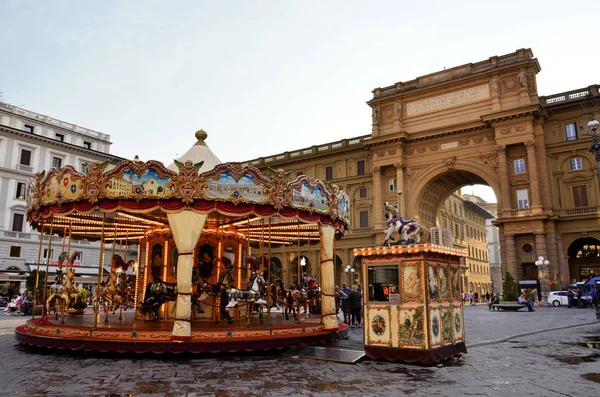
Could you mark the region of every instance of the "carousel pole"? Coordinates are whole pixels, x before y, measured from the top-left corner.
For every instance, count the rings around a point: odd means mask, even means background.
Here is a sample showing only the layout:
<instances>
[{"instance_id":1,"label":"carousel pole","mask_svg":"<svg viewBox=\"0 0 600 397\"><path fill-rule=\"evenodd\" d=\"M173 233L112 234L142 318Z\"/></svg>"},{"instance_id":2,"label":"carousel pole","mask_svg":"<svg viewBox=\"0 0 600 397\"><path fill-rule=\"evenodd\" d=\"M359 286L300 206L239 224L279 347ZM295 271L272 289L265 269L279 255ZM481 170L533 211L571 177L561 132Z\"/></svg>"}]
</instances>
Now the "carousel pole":
<instances>
[{"instance_id":1,"label":"carousel pole","mask_svg":"<svg viewBox=\"0 0 600 397\"><path fill-rule=\"evenodd\" d=\"M67 251L67 257L70 261L71 248L72 230L72 220L70 220L69 223L69 239ZM63 309L62 314L61 323L64 324L65 309L64 311ZM79 293L77 296L77 301L79 298ZM64 250L64 243L63 245L63 252Z\"/></svg>"},{"instance_id":2,"label":"carousel pole","mask_svg":"<svg viewBox=\"0 0 600 397\"><path fill-rule=\"evenodd\" d=\"M115 251L116 245L116 231L117 233L116 221L113 233L113 239L111 257L111 274L114 270L112 264L114 260ZM108 323L108 318L108 312L109 311L105 310L105 316L106 314L105 321L103 322ZM110 302L108 303L113 303L114 299L114 295L111 295ZM113 305L113 311L114 309L114 303ZM103 274L102 277L101 282L103 278ZM114 311L113 314L115 314ZM109 277L110 279L110 274ZM107 282L108 284L108 279Z\"/></svg>"},{"instance_id":3,"label":"carousel pole","mask_svg":"<svg viewBox=\"0 0 600 397\"><path fill-rule=\"evenodd\" d=\"M44 223L42 220L41 225L41 227L39 245L37 263L36 278L35 285L33 293L34 293L34 299L32 311L32 320L35 319L35 309L37 304L38 292L37 294L38 289L39 279L39 270L41 258L42 250L43 239L44 229Z\"/></svg>"},{"instance_id":4,"label":"carousel pole","mask_svg":"<svg viewBox=\"0 0 600 397\"><path fill-rule=\"evenodd\" d=\"M46 300L47 284L49 268L50 254L52 245L53 225L53 216L51 216L50 234L49 237L48 254L46 260L46 271L44 285L43 299L42 300L44 304L44 307L42 311L43 314L43 318L46 318L48 314L47 309L45 304Z\"/></svg>"},{"instance_id":5,"label":"carousel pole","mask_svg":"<svg viewBox=\"0 0 600 397\"><path fill-rule=\"evenodd\" d=\"M297 231L297 245L298 249L297 250L297 280L296 285L299 289L300 284L301 268L300 245L300 221L298 218Z\"/></svg>"},{"instance_id":6,"label":"carousel pole","mask_svg":"<svg viewBox=\"0 0 600 397\"><path fill-rule=\"evenodd\" d=\"M269 256L267 274L268 278L267 287L268 285L267 292L267 303L268 327L271 332L271 318L270 314L271 308L270 294L271 272L271 253L272 255L271 246L271 230L272 232L271 225L271 217L269 217L269 225L268 248L268 258ZM262 312L262 307L261 310Z\"/></svg>"},{"instance_id":7,"label":"carousel pole","mask_svg":"<svg viewBox=\"0 0 600 397\"><path fill-rule=\"evenodd\" d=\"M106 213L104 213L103 218L101 234L100 249L100 255L98 267L98 276L96 294L96 298L94 326L93 330L96 330L97 328L100 312L101 288L101 284L103 276L104 257L105 247L105 233Z\"/></svg>"}]
</instances>

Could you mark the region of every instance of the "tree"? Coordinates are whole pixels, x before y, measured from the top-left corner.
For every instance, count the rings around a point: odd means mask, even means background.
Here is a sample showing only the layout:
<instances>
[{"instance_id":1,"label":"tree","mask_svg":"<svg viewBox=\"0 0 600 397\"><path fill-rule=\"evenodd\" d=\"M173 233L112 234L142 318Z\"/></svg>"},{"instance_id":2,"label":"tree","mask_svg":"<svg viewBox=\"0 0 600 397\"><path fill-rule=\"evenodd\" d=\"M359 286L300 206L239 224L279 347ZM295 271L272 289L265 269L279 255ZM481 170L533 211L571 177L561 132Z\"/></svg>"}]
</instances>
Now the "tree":
<instances>
[{"instance_id":1,"label":"tree","mask_svg":"<svg viewBox=\"0 0 600 397\"><path fill-rule=\"evenodd\" d=\"M41 302L43 298L44 288L44 282L46 278L46 272L42 270L39 273L39 278L37 294L37 303ZM36 282L36 278L37 270L32 270L26 279L26 291L34 291Z\"/></svg>"},{"instance_id":2,"label":"tree","mask_svg":"<svg viewBox=\"0 0 600 397\"><path fill-rule=\"evenodd\" d=\"M518 297L518 287L517 283L509 272L506 272L504 280L503 289L503 301L516 301Z\"/></svg>"}]
</instances>

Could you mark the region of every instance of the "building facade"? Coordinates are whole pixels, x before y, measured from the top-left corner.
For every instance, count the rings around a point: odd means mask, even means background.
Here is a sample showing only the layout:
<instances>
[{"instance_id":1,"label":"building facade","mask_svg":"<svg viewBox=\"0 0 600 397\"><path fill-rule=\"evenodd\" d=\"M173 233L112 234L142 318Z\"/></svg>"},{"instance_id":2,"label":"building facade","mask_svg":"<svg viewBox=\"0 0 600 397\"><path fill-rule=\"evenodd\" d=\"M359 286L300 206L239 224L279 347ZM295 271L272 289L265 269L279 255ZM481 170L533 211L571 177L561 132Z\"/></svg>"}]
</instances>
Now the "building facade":
<instances>
[{"instance_id":1,"label":"building facade","mask_svg":"<svg viewBox=\"0 0 600 397\"><path fill-rule=\"evenodd\" d=\"M387 201L396 204L404 217L417 219L426 227L441 226L440 210L452 193L465 186L476 184L489 185L494 191L498 201L497 216L494 225L498 227L498 243L500 247L501 275L510 272L516 280L536 280L544 295L551 289L564 289L574 280L580 281L600 272L600 259L597 248L600 243L600 195L597 163L587 149L592 140L584 136L585 126L596 110L600 97L597 85L545 97L537 95L536 76L542 69L530 49L522 49L515 52L452 68L373 90L373 97L368 103L372 110L372 130L370 134L251 160L245 163L261 169L280 168L334 182L350 194L352 205L353 228L338 244L338 272L348 264L357 265L352 253L353 247L381 244L385 227L383 204ZM539 255L549 260L551 265L537 268L534 263ZM482 244L475 253L483 251L489 260L489 251ZM315 262L316 253L306 255Z\"/></svg>"},{"instance_id":2,"label":"building facade","mask_svg":"<svg viewBox=\"0 0 600 397\"><path fill-rule=\"evenodd\" d=\"M44 236L40 252L40 235L29 227L26 221L26 198L29 181L36 173L69 164L81 172L87 172L87 162L117 162L121 159L110 154L110 135L104 134L43 115L0 102L0 284L13 290L23 290L25 276L37 266L39 254L44 266L48 258L51 264L65 248L63 239L57 236L53 236L51 246L48 236ZM77 263L80 267L77 272L78 275L97 274L100 251L100 244L73 240L71 244L71 251L81 251L82 255Z\"/></svg>"}]
</instances>

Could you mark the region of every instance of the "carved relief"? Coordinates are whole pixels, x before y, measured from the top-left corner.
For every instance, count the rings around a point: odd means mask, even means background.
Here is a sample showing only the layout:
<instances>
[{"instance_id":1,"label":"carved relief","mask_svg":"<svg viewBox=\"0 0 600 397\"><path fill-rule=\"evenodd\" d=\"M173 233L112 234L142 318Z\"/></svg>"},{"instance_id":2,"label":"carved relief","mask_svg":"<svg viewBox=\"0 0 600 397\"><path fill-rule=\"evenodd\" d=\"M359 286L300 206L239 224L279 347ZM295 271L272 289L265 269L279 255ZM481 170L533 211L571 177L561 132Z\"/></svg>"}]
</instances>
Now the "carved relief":
<instances>
[{"instance_id":1,"label":"carved relief","mask_svg":"<svg viewBox=\"0 0 600 397\"><path fill-rule=\"evenodd\" d=\"M439 145L429 145L430 152L431 151L437 151L439 149Z\"/></svg>"},{"instance_id":2,"label":"carved relief","mask_svg":"<svg viewBox=\"0 0 600 397\"><path fill-rule=\"evenodd\" d=\"M414 153L414 149L405 149L404 152L408 155L412 155Z\"/></svg>"},{"instance_id":3,"label":"carved relief","mask_svg":"<svg viewBox=\"0 0 600 397\"><path fill-rule=\"evenodd\" d=\"M377 107L373 107L372 110L372 117L373 125L379 124L378 123L380 119L380 109Z\"/></svg>"},{"instance_id":4,"label":"carved relief","mask_svg":"<svg viewBox=\"0 0 600 397\"><path fill-rule=\"evenodd\" d=\"M395 154L397 150L395 149L388 149L387 152L389 155L393 155Z\"/></svg>"},{"instance_id":5,"label":"carved relief","mask_svg":"<svg viewBox=\"0 0 600 397\"><path fill-rule=\"evenodd\" d=\"M520 124L515 127L515 128L518 132L522 132L527 129L527 124L523 123L524 124Z\"/></svg>"},{"instance_id":6,"label":"carved relief","mask_svg":"<svg viewBox=\"0 0 600 397\"><path fill-rule=\"evenodd\" d=\"M400 118L402 114L402 105L400 101L396 101L393 107L394 111L394 115L396 118Z\"/></svg>"},{"instance_id":7,"label":"carved relief","mask_svg":"<svg viewBox=\"0 0 600 397\"><path fill-rule=\"evenodd\" d=\"M477 136L473 137L473 141L476 143L481 143L483 141L484 137L480 135L481 136Z\"/></svg>"},{"instance_id":8,"label":"carved relief","mask_svg":"<svg viewBox=\"0 0 600 397\"><path fill-rule=\"evenodd\" d=\"M444 159L444 163L448 169L449 170L454 170L455 168L455 163L456 157L449 157L451 158Z\"/></svg>"},{"instance_id":9,"label":"carved relief","mask_svg":"<svg viewBox=\"0 0 600 397\"><path fill-rule=\"evenodd\" d=\"M503 127L499 128L500 133L504 135L509 134L511 131L511 127L509 126L505 127Z\"/></svg>"},{"instance_id":10,"label":"carved relief","mask_svg":"<svg viewBox=\"0 0 600 397\"><path fill-rule=\"evenodd\" d=\"M417 146L417 151L420 153L424 153L426 151L426 147L424 146L419 146L418 148Z\"/></svg>"},{"instance_id":11,"label":"carved relief","mask_svg":"<svg viewBox=\"0 0 600 397\"><path fill-rule=\"evenodd\" d=\"M528 141L524 142L524 143L528 150L529 149L534 149L536 145L535 141L530 141L532 140Z\"/></svg>"},{"instance_id":12,"label":"carved relief","mask_svg":"<svg viewBox=\"0 0 600 397\"><path fill-rule=\"evenodd\" d=\"M380 151L376 153L378 157L384 157L385 155L385 151Z\"/></svg>"},{"instance_id":13,"label":"carved relief","mask_svg":"<svg viewBox=\"0 0 600 397\"><path fill-rule=\"evenodd\" d=\"M487 165L497 173L498 171L499 162L498 155L497 153L481 157L483 163Z\"/></svg>"},{"instance_id":14,"label":"carved relief","mask_svg":"<svg viewBox=\"0 0 600 397\"><path fill-rule=\"evenodd\" d=\"M500 85L499 80L498 80L496 75L493 75L491 80L489 84L490 88L490 93L492 97L498 97L500 93Z\"/></svg>"},{"instance_id":15,"label":"carved relief","mask_svg":"<svg viewBox=\"0 0 600 397\"><path fill-rule=\"evenodd\" d=\"M528 87L528 83L527 74L525 68L521 68L518 74L517 75L517 80L521 91L527 91Z\"/></svg>"},{"instance_id":16,"label":"carved relief","mask_svg":"<svg viewBox=\"0 0 600 397\"><path fill-rule=\"evenodd\" d=\"M470 138L461 138L463 139L459 139L459 143L463 146L465 146L469 144Z\"/></svg>"},{"instance_id":17,"label":"carved relief","mask_svg":"<svg viewBox=\"0 0 600 397\"><path fill-rule=\"evenodd\" d=\"M495 141L495 135L492 131L492 133L488 133L486 136L486 138L488 142L492 142Z\"/></svg>"},{"instance_id":18,"label":"carved relief","mask_svg":"<svg viewBox=\"0 0 600 397\"><path fill-rule=\"evenodd\" d=\"M410 167L407 169L408 183L410 185L413 183L420 172L425 170L431 166L432 165L424 165L422 166Z\"/></svg>"}]
</instances>

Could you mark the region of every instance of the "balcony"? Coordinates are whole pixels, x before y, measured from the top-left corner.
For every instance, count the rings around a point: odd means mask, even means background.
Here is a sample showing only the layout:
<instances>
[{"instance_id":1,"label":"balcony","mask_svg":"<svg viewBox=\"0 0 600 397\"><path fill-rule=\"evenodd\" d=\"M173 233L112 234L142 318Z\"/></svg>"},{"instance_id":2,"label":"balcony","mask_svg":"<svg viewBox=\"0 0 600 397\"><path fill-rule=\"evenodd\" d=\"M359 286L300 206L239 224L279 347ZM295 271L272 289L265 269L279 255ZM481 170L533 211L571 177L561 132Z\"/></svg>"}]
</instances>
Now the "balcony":
<instances>
[{"instance_id":1,"label":"balcony","mask_svg":"<svg viewBox=\"0 0 600 397\"><path fill-rule=\"evenodd\" d=\"M510 212L510 216L514 217L518 217L531 216L532 214L532 209L530 208L523 208L525 209L511 210Z\"/></svg>"},{"instance_id":2,"label":"balcony","mask_svg":"<svg viewBox=\"0 0 600 397\"><path fill-rule=\"evenodd\" d=\"M568 209L561 211L560 214L563 217L586 216L595 216L599 214L600 214L600 207L595 206L597 207L583 207Z\"/></svg>"}]
</instances>

